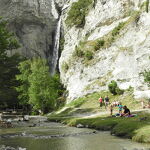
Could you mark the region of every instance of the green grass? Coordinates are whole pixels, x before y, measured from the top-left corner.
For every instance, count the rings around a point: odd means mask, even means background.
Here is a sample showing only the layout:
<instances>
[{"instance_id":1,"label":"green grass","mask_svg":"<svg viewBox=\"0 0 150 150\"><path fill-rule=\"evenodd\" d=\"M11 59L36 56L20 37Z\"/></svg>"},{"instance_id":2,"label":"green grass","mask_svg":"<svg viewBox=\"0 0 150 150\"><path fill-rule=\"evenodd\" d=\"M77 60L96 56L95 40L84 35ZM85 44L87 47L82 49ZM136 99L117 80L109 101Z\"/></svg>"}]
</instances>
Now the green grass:
<instances>
[{"instance_id":1,"label":"green grass","mask_svg":"<svg viewBox=\"0 0 150 150\"><path fill-rule=\"evenodd\" d=\"M146 113L141 114L141 112L139 112L136 117L127 118L123 117L105 117L87 118L75 118L71 117L67 118L50 117L49 120L52 121L56 120L61 122L70 126L78 126L76 125L81 124L85 127L93 128L98 130L107 131L111 131L111 134L113 134L117 136L129 138L133 140L134 141L139 142L150 143L150 121L150 114L146 114ZM147 119L143 121L140 120L141 117L145 117L146 115Z\"/></svg>"},{"instance_id":2,"label":"green grass","mask_svg":"<svg viewBox=\"0 0 150 150\"><path fill-rule=\"evenodd\" d=\"M122 102L123 105L127 105L131 112L136 109L140 109L141 105L139 101L134 99L133 94L133 89L131 88L122 95L112 95L110 92L106 91L97 92L90 94L78 99L73 101L69 104L66 105L67 108L65 110L58 114L54 114L48 117L50 121L55 121L60 122L64 124L66 124L70 126L76 126L79 124L81 124L86 127L93 128L98 130L111 131L111 134L132 139L134 141L141 142L150 143L150 115L149 113L141 112L136 112L137 116L128 118L122 117L113 117L109 116L109 114L102 115L94 118L80 118L75 116L78 114L91 113L104 112L106 111L104 105L100 110L98 100L100 96L104 98L107 94L110 99L110 102L117 101L115 100ZM114 113L118 112L118 108L117 107L113 110L115 111ZM146 117L146 120L142 120L141 118L143 118Z\"/></svg>"}]
</instances>

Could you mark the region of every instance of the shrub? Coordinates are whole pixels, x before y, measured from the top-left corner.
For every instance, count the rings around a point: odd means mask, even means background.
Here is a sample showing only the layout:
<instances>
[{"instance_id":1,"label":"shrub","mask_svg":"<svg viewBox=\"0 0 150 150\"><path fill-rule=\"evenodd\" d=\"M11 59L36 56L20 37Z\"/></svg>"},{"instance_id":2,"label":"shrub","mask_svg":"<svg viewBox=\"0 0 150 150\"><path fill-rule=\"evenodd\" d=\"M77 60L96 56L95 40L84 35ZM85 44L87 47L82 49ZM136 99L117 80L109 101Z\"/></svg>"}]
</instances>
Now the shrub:
<instances>
[{"instance_id":1,"label":"shrub","mask_svg":"<svg viewBox=\"0 0 150 150\"><path fill-rule=\"evenodd\" d=\"M123 90L118 87L116 88L116 92L118 95L122 95L124 92L124 90Z\"/></svg>"},{"instance_id":2,"label":"shrub","mask_svg":"<svg viewBox=\"0 0 150 150\"><path fill-rule=\"evenodd\" d=\"M91 60L93 57L93 53L90 51L86 51L85 53L85 57L87 60Z\"/></svg>"},{"instance_id":3,"label":"shrub","mask_svg":"<svg viewBox=\"0 0 150 150\"><path fill-rule=\"evenodd\" d=\"M144 80L148 85L150 88L150 70L144 70L146 71L142 72L143 77L144 75Z\"/></svg>"},{"instance_id":4,"label":"shrub","mask_svg":"<svg viewBox=\"0 0 150 150\"><path fill-rule=\"evenodd\" d=\"M108 86L109 91L114 95L118 94L117 93L116 90L117 86L117 82L113 80L112 82L111 80L111 82Z\"/></svg>"},{"instance_id":5,"label":"shrub","mask_svg":"<svg viewBox=\"0 0 150 150\"><path fill-rule=\"evenodd\" d=\"M104 39L99 40L97 41L95 47L94 45L94 50L96 50L96 51L102 47L103 47L105 43Z\"/></svg>"},{"instance_id":6,"label":"shrub","mask_svg":"<svg viewBox=\"0 0 150 150\"><path fill-rule=\"evenodd\" d=\"M116 81L112 80L110 84L108 86L109 91L114 95L118 95L116 94L121 95L124 93L124 90L121 90L118 86Z\"/></svg>"},{"instance_id":7,"label":"shrub","mask_svg":"<svg viewBox=\"0 0 150 150\"><path fill-rule=\"evenodd\" d=\"M78 57L83 57L84 56L84 52L78 47L76 46L75 50L74 55Z\"/></svg>"},{"instance_id":8,"label":"shrub","mask_svg":"<svg viewBox=\"0 0 150 150\"><path fill-rule=\"evenodd\" d=\"M120 24L119 22L119 25L113 29L112 34L112 36L115 36L119 34L121 29L122 29L125 24L125 22L121 22Z\"/></svg>"},{"instance_id":9,"label":"shrub","mask_svg":"<svg viewBox=\"0 0 150 150\"><path fill-rule=\"evenodd\" d=\"M85 17L89 11L89 7L93 2L93 0L78 0L78 2L75 2L73 3L71 8L68 14L68 16L66 20L66 24L68 24L70 26L76 25L74 26L79 27L83 27L85 24Z\"/></svg>"},{"instance_id":10,"label":"shrub","mask_svg":"<svg viewBox=\"0 0 150 150\"><path fill-rule=\"evenodd\" d=\"M69 67L67 63L65 61L62 65L62 68L65 73L68 71Z\"/></svg>"},{"instance_id":11,"label":"shrub","mask_svg":"<svg viewBox=\"0 0 150 150\"><path fill-rule=\"evenodd\" d=\"M146 0L146 11L148 14L149 10L149 0Z\"/></svg>"}]
</instances>

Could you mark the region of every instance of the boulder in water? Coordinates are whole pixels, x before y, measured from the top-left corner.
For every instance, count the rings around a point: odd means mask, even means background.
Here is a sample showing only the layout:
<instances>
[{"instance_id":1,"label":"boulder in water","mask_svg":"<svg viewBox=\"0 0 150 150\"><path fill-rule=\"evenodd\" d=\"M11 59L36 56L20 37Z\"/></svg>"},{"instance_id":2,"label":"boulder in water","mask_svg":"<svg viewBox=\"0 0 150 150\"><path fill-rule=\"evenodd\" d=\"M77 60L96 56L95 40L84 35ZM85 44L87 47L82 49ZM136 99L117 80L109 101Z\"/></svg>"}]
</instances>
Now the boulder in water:
<instances>
[{"instance_id":1,"label":"boulder in water","mask_svg":"<svg viewBox=\"0 0 150 150\"><path fill-rule=\"evenodd\" d=\"M84 125L80 124L79 124L75 127L80 128L84 128Z\"/></svg>"}]
</instances>

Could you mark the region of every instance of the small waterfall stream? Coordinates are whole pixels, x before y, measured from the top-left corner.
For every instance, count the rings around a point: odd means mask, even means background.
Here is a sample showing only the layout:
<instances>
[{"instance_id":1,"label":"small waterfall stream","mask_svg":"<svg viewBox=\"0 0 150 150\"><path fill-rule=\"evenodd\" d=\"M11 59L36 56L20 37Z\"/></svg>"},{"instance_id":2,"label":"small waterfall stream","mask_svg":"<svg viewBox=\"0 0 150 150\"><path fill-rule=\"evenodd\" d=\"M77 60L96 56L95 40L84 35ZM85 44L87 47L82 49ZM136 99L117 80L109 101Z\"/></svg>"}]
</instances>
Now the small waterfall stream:
<instances>
[{"instance_id":1,"label":"small waterfall stream","mask_svg":"<svg viewBox=\"0 0 150 150\"><path fill-rule=\"evenodd\" d=\"M61 26L61 17L60 15L59 20L57 24L56 34L55 35L55 39L53 51L52 63L51 68L52 66L51 71L52 76L54 73L55 73L57 65L59 54L59 44L60 40Z\"/></svg>"}]
</instances>

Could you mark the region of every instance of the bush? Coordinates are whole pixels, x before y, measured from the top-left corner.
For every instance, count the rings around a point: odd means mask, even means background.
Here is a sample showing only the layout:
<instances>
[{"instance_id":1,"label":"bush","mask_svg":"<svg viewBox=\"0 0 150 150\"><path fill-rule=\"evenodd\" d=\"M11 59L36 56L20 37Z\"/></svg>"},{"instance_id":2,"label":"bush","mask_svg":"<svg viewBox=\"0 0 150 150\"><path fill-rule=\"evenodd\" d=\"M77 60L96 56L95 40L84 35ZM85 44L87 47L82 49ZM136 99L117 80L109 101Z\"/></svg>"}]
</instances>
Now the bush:
<instances>
[{"instance_id":1,"label":"bush","mask_svg":"<svg viewBox=\"0 0 150 150\"><path fill-rule=\"evenodd\" d=\"M84 56L84 52L78 47L76 46L75 50L74 55L78 57L83 57Z\"/></svg>"},{"instance_id":2,"label":"bush","mask_svg":"<svg viewBox=\"0 0 150 150\"><path fill-rule=\"evenodd\" d=\"M118 87L116 88L116 92L118 95L122 95L124 92L124 90L122 90Z\"/></svg>"},{"instance_id":3,"label":"bush","mask_svg":"<svg viewBox=\"0 0 150 150\"><path fill-rule=\"evenodd\" d=\"M99 40L97 41L95 46L94 47L94 48L96 51L100 49L100 48L104 46L105 42L102 38L101 40Z\"/></svg>"},{"instance_id":4,"label":"bush","mask_svg":"<svg viewBox=\"0 0 150 150\"><path fill-rule=\"evenodd\" d=\"M117 93L116 90L117 86L117 82L113 80L112 82L111 80L111 82L108 86L109 91L114 95L118 94Z\"/></svg>"},{"instance_id":5,"label":"bush","mask_svg":"<svg viewBox=\"0 0 150 150\"><path fill-rule=\"evenodd\" d=\"M111 82L108 86L109 91L114 95L118 95L116 94L121 95L124 93L124 90L122 90L118 87L117 82L113 80L112 82L111 80Z\"/></svg>"},{"instance_id":6,"label":"bush","mask_svg":"<svg viewBox=\"0 0 150 150\"><path fill-rule=\"evenodd\" d=\"M144 80L148 85L150 88L150 70L146 70L141 74L144 76Z\"/></svg>"},{"instance_id":7,"label":"bush","mask_svg":"<svg viewBox=\"0 0 150 150\"><path fill-rule=\"evenodd\" d=\"M146 3L146 11L148 14L149 10L149 0L147 0Z\"/></svg>"},{"instance_id":8,"label":"bush","mask_svg":"<svg viewBox=\"0 0 150 150\"><path fill-rule=\"evenodd\" d=\"M67 63L65 61L62 65L62 68L65 73L68 71L69 67Z\"/></svg>"},{"instance_id":9,"label":"bush","mask_svg":"<svg viewBox=\"0 0 150 150\"><path fill-rule=\"evenodd\" d=\"M70 26L76 25L74 26L79 27L83 27L85 24L85 17L89 11L89 7L93 2L93 0L78 0L78 2L75 2L73 3L71 8L68 14L68 16L66 20L66 24L68 24Z\"/></svg>"},{"instance_id":10,"label":"bush","mask_svg":"<svg viewBox=\"0 0 150 150\"><path fill-rule=\"evenodd\" d=\"M86 51L85 54L86 59L89 60L93 59L93 53L90 51Z\"/></svg>"},{"instance_id":11,"label":"bush","mask_svg":"<svg viewBox=\"0 0 150 150\"><path fill-rule=\"evenodd\" d=\"M122 29L125 24L126 23L123 22L119 23L119 25L113 29L112 34L112 36L115 36L119 34L121 29Z\"/></svg>"}]
</instances>

